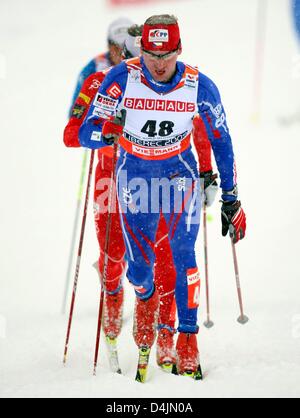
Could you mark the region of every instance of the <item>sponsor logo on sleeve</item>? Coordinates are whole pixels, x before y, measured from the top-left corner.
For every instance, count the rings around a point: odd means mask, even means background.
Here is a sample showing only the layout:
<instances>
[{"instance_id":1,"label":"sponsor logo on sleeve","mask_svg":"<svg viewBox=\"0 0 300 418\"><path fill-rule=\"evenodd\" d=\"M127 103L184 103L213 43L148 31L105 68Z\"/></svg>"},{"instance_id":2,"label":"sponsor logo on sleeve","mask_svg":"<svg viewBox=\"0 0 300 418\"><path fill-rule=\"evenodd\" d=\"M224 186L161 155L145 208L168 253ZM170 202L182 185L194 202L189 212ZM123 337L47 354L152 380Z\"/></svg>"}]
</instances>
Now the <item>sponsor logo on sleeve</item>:
<instances>
[{"instance_id":1,"label":"sponsor logo on sleeve","mask_svg":"<svg viewBox=\"0 0 300 418\"><path fill-rule=\"evenodd\" d=\"M91 136L91 140L93 141L100 142L101 140L101 132L95 131L94 131Z\"/></svg>"},{"instance_id":2,"label":"sponsor logo on sleeve","mask_svg":"<svg viewBox=\"0 0 300 418\"><path fill-rule=\"evenodd\" d=\"M99 93L97 93L97 94L94 101L94 106L106 113L106 112L110 113L114 113L118 105L118 101L109 97L103 95Z\"/></svg>"},{"instance_id":3,"label":"sponsor logo on sleeve","mask_svg":"<svg viewBox=\"0 0 300 418\"><path fill-rule=\"evenodd\" d=\"M219 104L214 108L214 113L217 118L219 118L222 114L223 111L222 106L223 105Z\"/></svg>"},{"instance_id":4,"label":"sponsor logo on sleeve","mask_svg":"<svg viewBox=\"0 0 300 418\"><path fill-rule=\"evenodd\" d=\"M95 107L93 111L93 116L95 116L99 118L101 118L105 117L105 115L99 108Z\"/></svg>"},{"instance_id":5,"label":"sponsor logo on sleeve","mask_svg":"<svg viewBox=\"0 0 300 418\"><path fill-rule=\"evenodd\" d=\"M223 108L221 104L219 104L214 108L213 113L216 118L215 127L218 129L222 127L226 130L226 117L224 111L223 113Z\"/></svg>"},{"instance_id":6,"label":"sponsor logo on sleeve","mask_svg":"<svg viewBox=\"0 0 300 418\"><path fill-rule=\"evenodd\" d=\"M91 98L83 93L81 93L79 94L79 98L80 98L88 105L90 104L91 100Z\"/></svg>"},{"instance_id":7,"label":"sponsor logo on sleeve","mask_svg":"<svg viewBox=\"0 0 300 418\"><path fill-rule=\"evenodd\" d=\"M89 90L98 90L100 88L101 84L101 82L96 79L94 79L90 87L89 86Z\"/></svg>"},{"instance_id":8,"label":"sponsor logo on sleeve","mask_svg":"<svg viewBox=\"0 0 300 418\"><path fill-rule=\"evenodd\" d=\"M77 119L81 119L83 116L86 109L86 107L78 104L75 104L75 105L72 111L72 117L75 117Z\"/></svg>"},{"instance_id":9,"label":"sponsor logo on sleeve","mask_svg":"<svg viewBox=\"0 0 300 418\"><path fill-rule=\"evenodd\" d=\"M107 90L107 94L111 96L116 99L117 99L122 95L122 91L121 88L118 83L114 82Z\"/></svg>"}]
</instances>

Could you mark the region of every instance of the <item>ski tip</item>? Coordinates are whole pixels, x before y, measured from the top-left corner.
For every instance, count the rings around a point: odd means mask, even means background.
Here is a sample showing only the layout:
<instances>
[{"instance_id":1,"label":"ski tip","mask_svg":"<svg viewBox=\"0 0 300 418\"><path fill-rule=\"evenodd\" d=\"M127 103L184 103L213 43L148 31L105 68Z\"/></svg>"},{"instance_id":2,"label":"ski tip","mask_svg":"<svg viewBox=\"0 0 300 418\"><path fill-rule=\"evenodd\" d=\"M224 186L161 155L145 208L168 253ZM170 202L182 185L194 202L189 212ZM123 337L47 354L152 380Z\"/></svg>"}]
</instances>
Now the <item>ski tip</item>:
<instances>
[{"instance_id":1,"label":"ski tip","mask_svg":"<svg viewBox=\"0 0 300 418\"><path fill-rule=\"evenodd\" d=\"M195 372L191 371L187 371L182 374L183 377L187 377L191 378L196 381L200 381L203 380L203 377L201 369L199 371L199 369Z\"/></svg>"},{"instance_id":2,"label":"ski tip","mask_svg":"<svg viewBox=\"0 0 300 418\"><path fill-rule=\"evenodd\" d=\"M202 371L201 367L199 364L197 371L194 375L194 380L199 381L199 380L203 380L204 377Z\"/></svg>"},{"instance_id":3,"label":"ski tip","mask_svg":"<svg viewBox=\"0 0 300 418\"><path fill-rule=\"evenodd\" d=\"M176 366L173 367L173 371L172 372L173 374L178 376L179 375L184 377L188 377L193 379L197 381L203 380L204 377L203 376L202 370L200 364L197 369L197 371L190 371L188 370L182 373L178 373L178 370Z\"/></svg>"},{"instance_id":4,"label":"ski tip","mask_svg":"<svg viewBox=\"0 0 300 418\"><path fill-rule=\"evenodd\" d=\"M178 376L178 373L177 366L175 363L172 368L172 374Z\"/></svg>"},{"instance_id":5,"label":"ski tip","mask_svg":"<svg viewBox=\"0 0 300 418\"><path fill-rule=\"evenodd\" d=\"M109 359L110 367L112 372L121 375L122 373L119 363L117 347L117 338L115 337L106 336L106 342L108 350Z\"/></svg>"},{"instance_id":6,"label":"ski tip","mask_svg":"<svg viewBox=\"0 0 300 418\"><path fill-rule=\"evenodd\" d=\"M195 376L195 372L191 371L186 371L182 373L181 376L186 377L194 378Z\"/></svg>"},{"instance_id":7,"label":"ski tip","mask_svg":"<svg viewBox=\"0 0 300 418\"><path fill-rule=\"evenodd\" d=\"M145 369L139 369L137 372L137 374L135 380L140 383L145 383L146 381L147 374L147 370Z\"/></svg>"},{"instance_id":8,"label":"ski tip","mask_svg":"<svg viewBox=\"0 0 300 418\"><path fill-rule=\"evenodd\" d=\"M151 353L151 347L146 346L142 346L140 347L139 348L139 357L137 371L136 377L136 381L141 383L145 383L147 376L150 355Z\"/></svg>"}]
</instances>

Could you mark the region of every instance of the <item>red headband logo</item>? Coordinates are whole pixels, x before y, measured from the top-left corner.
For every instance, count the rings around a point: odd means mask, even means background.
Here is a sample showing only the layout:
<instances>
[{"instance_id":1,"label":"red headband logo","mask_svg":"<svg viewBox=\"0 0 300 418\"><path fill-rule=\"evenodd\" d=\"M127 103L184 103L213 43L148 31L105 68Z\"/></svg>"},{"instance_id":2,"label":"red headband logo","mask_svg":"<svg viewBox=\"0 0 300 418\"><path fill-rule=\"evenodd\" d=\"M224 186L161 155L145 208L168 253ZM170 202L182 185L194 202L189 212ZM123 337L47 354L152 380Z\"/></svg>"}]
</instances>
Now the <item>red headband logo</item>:
<instances>
[{"instance_id":1,"label":"red headband logo","mask_svg":"<svg viewBox=\"0 0 300 418\"><path fill-rule=\"evenodd\" d=\"M149 32L149 42L153 43L157 46L162 46L162 42L163 43L169 42L169 31L166 29L154 29Z\"/></svg>"}]
</instances>

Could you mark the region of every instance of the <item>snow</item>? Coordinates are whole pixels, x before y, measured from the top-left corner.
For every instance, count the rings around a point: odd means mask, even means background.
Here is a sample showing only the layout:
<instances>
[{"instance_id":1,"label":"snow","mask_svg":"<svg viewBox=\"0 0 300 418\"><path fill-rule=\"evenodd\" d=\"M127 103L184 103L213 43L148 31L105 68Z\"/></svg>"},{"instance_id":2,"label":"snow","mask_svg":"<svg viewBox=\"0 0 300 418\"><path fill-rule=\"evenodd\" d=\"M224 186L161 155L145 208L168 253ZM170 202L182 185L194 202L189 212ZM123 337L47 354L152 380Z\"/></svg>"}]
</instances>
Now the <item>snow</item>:
<instances>
[{"instance_id":1,"label":"snow","mask_svg":"<svg viewBox=\"0 0 300 418\"><path fill-rule=\"evenodd\" d=\"M269 3L261 117L260 122L253 123L253 83L255 44L256 0L187 0L118 10L109 8L104 1L89 0L84 4L78 0L64 3L58 0L38 1L2 0L0 4L0 103L2 148L0 170L1 185L0 342L0 397L165 397L300 397L300 312L299 225L300 193L298 182L300 125L281 126L277 118L294 113L300 107L299 94L300 75L295 67L299 60L299 53L293 31L288 0L273 0ZM230 243L220 236L219 203L210 212L214 219L209 225L209 247L213 329L200 328L199 342L206 379L201 383L165 374L157 369L153 352L148 384L142 385L134 382L137 353L131 334L133 303L133 290L126 285L125 325L120 340L120 360L124 376L112 375L109 370L105 347L101 346L100 361L97 378L91 376L96 330L99 290L97 276L92 266L98 256L91 209L89 214L68 363L63 368L62 359L67 320L60 313L82 156L82 150L66 150L62 143L62 134L77 74L82 66L97 53L105 50L106 28L112 19L124 14L141 23L150 15L170 11L180 17L184 47L183 59L207 73L220 87L227 112L237 158L241 198L248 217L248 236L237 248L246 313L252 321L244 327L235 322L239 315ZM200 237L198 246L199 261L203 272L202 241ZM204 280L200 324L205 320Z\"/></svg>"}]
</instances>

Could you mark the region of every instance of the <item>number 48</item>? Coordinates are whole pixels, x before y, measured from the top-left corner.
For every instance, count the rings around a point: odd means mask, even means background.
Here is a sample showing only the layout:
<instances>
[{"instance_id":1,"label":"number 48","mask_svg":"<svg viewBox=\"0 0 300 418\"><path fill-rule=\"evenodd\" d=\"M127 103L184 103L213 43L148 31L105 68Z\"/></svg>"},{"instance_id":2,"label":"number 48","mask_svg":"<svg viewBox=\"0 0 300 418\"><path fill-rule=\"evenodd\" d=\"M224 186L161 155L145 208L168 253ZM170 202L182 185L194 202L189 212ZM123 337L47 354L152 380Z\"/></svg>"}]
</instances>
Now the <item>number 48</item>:
<instances>
[{"instance_id":1,"label":"number 48","mask_svg":"<svg viewBox=\"0 0 300 418\"><path fill-rule=\"evenodd\" d=\"M149 138L153 138L157 136L158 135L161 137L166 137L172 134L173 133L173 129L175 125L173 122L169 121L164 121L160 123L159 128L160 128L158 134L157 131L157 121L153 120L149 120L142 129L141 132L147 134Z\"/></svg>"}]
</instances>

